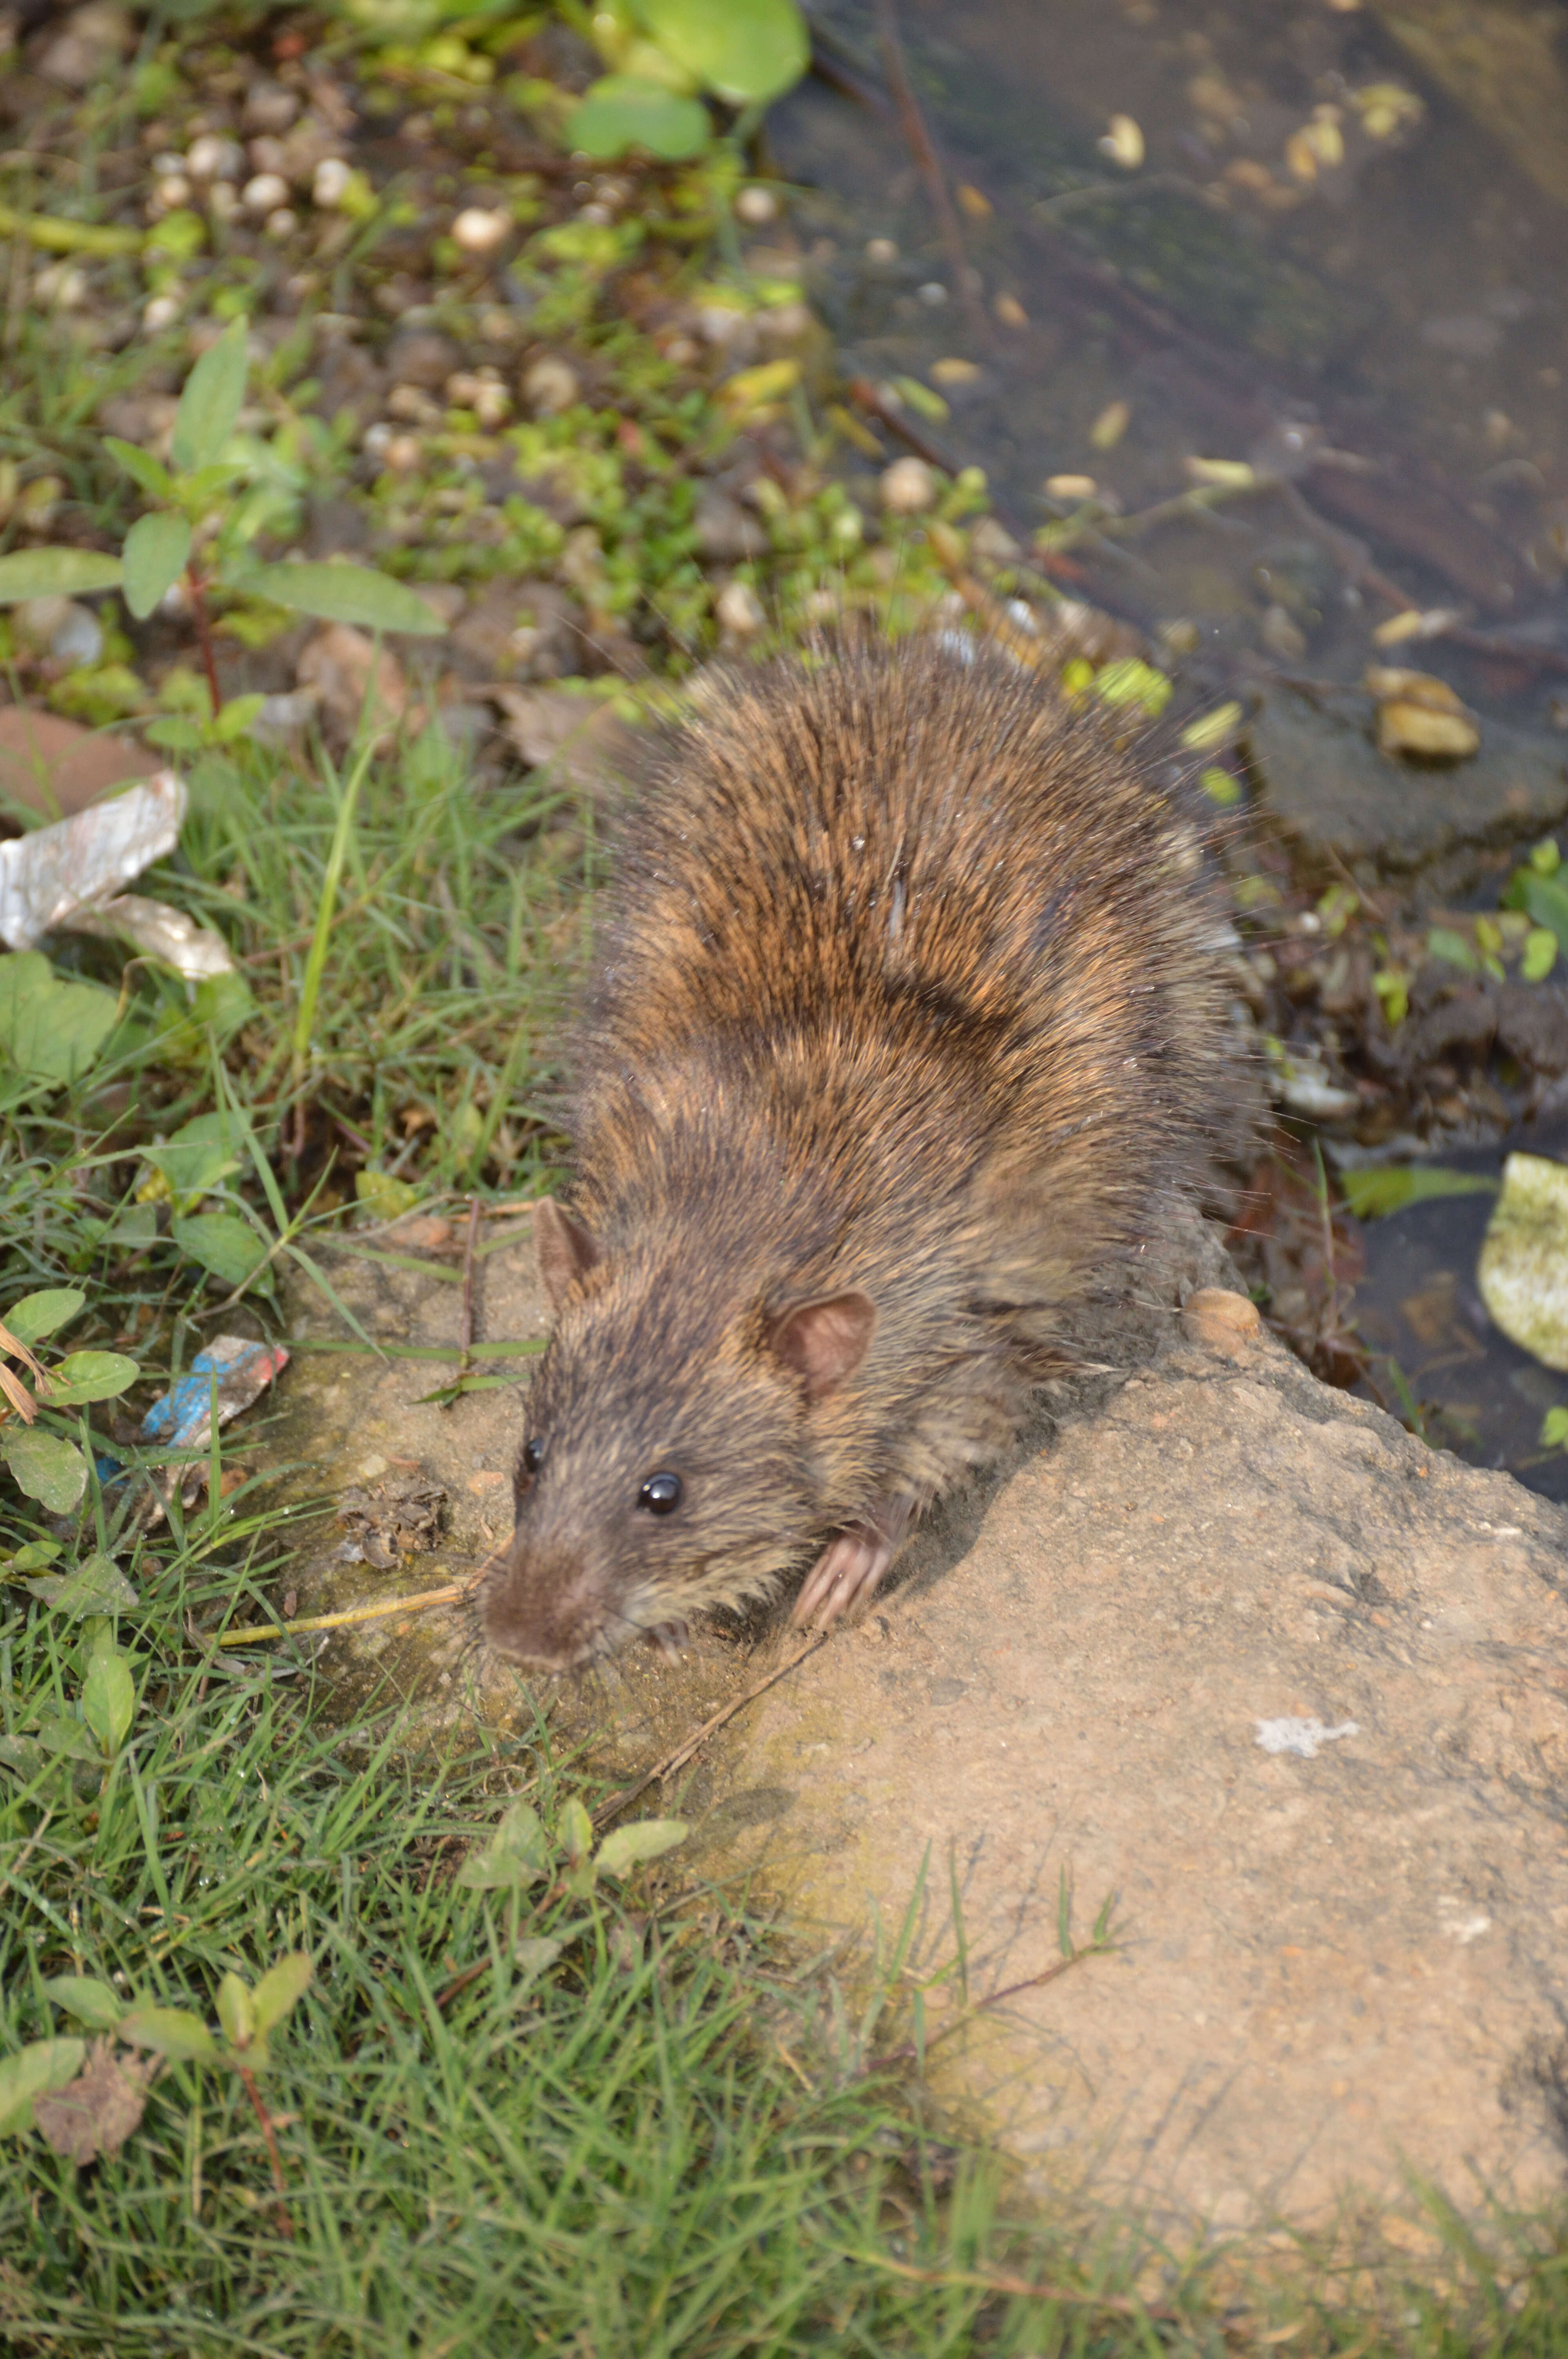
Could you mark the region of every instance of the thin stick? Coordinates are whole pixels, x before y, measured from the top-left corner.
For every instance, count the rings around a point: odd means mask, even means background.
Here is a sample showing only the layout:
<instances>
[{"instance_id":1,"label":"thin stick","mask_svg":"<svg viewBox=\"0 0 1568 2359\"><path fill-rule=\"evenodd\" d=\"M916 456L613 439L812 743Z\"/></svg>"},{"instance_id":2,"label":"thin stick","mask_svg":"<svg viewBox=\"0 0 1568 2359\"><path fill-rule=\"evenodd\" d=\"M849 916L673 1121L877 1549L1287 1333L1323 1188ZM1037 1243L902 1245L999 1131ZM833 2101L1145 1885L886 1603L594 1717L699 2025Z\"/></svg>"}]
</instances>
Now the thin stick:
<instances>
[{"instance_id":1,"label":"thin stick","mask_svg":"<svg viewBox=\"0 0 1568 2359\"><path fill-rule=\"evenodd\" d=\"M830 1633L824 1631L815 1635L760 1680L715 1713L678 1747L656 1762L643 1775L609 1798L592 1815L596 1832L654 1783L671 1777L689 1761L708 1737L826 1643Z\"/></svg>"},{"instance_id":2,"label":"thin stick","mask_svg":"<svg viewBox=\"0 0 1568 2359\"><path fill-rule=\"evenodd\" d=\"M278 2199L275 2214L280 2233L290 2242L295 2233L287 2204L287 2190L274 2125L251 2071L243 2065L236 2065L237 2071L258 2119L268 2152L274 2186Z\"/></svg>"},{"instance_id":3,"label":"thin stick","mask_svg":"<svg viewBox=\"0 0 1568 2359\"><path fill-rule=\"evenodd\" d=\"M210 697L212 717L215 721L222 711L222 697L217 671L211 621L206 601L206 582L193 566L187 566L186 585Z\"/></svg>"},{"instance_id":4,"label":"thin stick","mask_svg":"<svg viewBox=\"0 0 1568 2359\"><path fill-rule=\"evenodd\" d=\"M959 223L951 201L940 161L912 85L897 27L893 0L875 0L875 15L887 79L899 111L905 136L925 185L968 327L982 346L989 346L989 329L977 295Z\"/></svg>"},{"instance_id":5,"label":"thin stick","mask_svg":"<svg viewBox=\"0 0 1568 2359\"><path fill-rule=\"evenodd\" d=\"M1024 1992L1048 1984L1087 1958L1109 1953L1114 1945L1108 1941L1092 1941L1074 1949L1071 1954L1058 1959L1038 1973L1007 1986L960 2010L953 2021L939 2027L924 2043L925 2052L980 2016ZM914 2043L903 2043L899 2048L881 2052L870 2059L865 2069L870 2071L919 2060L920 2051Z\"/></svg>"},{"instance_id":6,"label":"thin stick","mask_svg":"<svg viewBox=\"0 0 1568 2359\"><path fill-rule=\"evenodd\" d=\"M456 1602L470 1593L482 1574L476 1574L468 1581L454 1582L438 1590L319 1616L305 1617L275 1625L249 1625L220 1635L215 1644L222 1648L301 1633L333 1629Z\"/></svg>"},{"instance_id":7,"label":"thin stick","mask_svg":"<svg viewBox=\"0 0 1568 2359\"><path fill-rule=\"evenodd\" d=\"M1105 2310L1137 2319L1174 2321L1179 2314L1166 2306L1143 2302L1132 2297L1079 2292L1049 2284L1038 2284L1006 2274L957 2270L931 2270L906 2264L880 2254L840 2248L844 2258L922 2284L967 2288L1018 2299Z\"/></svg>"},{"instance_id":8,"label":"thin stick","mask_svg":"<svg viewBox=\"0 0 1568 2359\"><path fill-rule=\"evenodd\" d=\"M462 1277L462 1294L460 1335L460 1352L456 1381L457 1387L460 1388L470 1369L473 1334L475 1252L481 1210L478 1195L470 1195Z\"/></svg>"}]
</instances>

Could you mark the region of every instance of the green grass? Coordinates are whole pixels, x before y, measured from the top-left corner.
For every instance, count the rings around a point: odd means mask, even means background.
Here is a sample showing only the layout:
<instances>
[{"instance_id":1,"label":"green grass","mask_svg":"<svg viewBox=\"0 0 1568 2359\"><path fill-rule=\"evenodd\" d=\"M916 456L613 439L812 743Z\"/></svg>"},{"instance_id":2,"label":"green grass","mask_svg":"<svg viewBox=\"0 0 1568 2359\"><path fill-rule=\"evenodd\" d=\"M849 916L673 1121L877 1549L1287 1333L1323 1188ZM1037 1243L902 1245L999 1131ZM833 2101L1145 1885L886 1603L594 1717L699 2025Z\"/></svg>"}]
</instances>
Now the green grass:
<instances>
[{"instance_id":1,"label":"green grass","mask_svg":"<svg viewBox=\"0 0 1568 2359\"><path fill-rule=\"evenodd\" d=\"M265 2090L277 2124L290 2236L281 2227L260 2130L233 2073L177 2062L156 2082L144 2123L118 2154L80 2173L33 2136L0 2147L0 2332L14 2351L335 2353L964 2351L1082 2348L1094 2313L1000 2299L973 2286L917 2286L852 2256L969 2270L1000 2250L994 2172L968 2165L946 2196L897 2093L856 2075L857 2039L837 2026L829 1985L718 1897L665 1874L592 1896L479 1893L453 1882L453 1869L511 1791L533 1791L547 1823L571 1785L541 1730L529 1744L460 1747L439 1762L401 1754L391 1717L339 1728L315 1715L308 1668L193 1646L264 1578L279 1549L264 1516L248 1526L202 1518L130 1564L142 1601L118 1625L139 1687L135 1720L114 1764L15 1768L0 1799L0 2050L70 2027L42 1989L46 1975L79 1973L210 2017L219 1979L300 1947L315 1958L313 1986L276 2038ZM77 1696L92 1632L31 1604L6 1616L0 1682L9 1732Z\"/></svg>"}]
</instances>

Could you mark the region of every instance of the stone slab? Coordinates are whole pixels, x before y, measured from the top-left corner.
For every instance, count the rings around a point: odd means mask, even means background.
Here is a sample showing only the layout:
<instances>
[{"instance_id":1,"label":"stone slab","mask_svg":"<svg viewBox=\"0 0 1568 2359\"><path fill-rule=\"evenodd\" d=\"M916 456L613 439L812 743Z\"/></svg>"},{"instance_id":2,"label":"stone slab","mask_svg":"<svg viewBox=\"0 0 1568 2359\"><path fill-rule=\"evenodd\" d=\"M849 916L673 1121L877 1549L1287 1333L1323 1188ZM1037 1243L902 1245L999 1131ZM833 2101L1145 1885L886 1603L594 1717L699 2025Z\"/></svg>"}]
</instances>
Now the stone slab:
<instances>
[{"instance_id":1,"label":"stone slab","mask_svg":"<svg viewBox=\"0 0 1568 2359\"><path fill-rule=\"evenodd\" d=\"M1267 688L1249 725L1248 742L1262 811L1294 843L1303 856L1332 875L1334 859L1398 877L1444 863L1444 890L1462 888L1476 870L1477 853L1541 836L1568 817L1568 759L1563 747L1488 718L1482 724L1482 746L1476 757L1453 765L1411 763L1379 751L1373 739L1373 700L1357 689L1295 689L1281 683Z\"/></svg>"}]
</instances>

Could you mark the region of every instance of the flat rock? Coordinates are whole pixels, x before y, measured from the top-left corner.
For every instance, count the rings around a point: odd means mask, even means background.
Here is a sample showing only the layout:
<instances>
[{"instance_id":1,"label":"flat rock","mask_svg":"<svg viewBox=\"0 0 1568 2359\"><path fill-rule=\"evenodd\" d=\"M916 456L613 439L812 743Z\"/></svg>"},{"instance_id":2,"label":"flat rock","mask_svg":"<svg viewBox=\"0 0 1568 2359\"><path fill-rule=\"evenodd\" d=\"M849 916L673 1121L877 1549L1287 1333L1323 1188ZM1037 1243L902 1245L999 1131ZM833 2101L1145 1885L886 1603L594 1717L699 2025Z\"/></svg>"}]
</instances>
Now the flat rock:
<instances>
[{"instance_id":1,"label":"flat rock","mask_svg":"<svg viewBox=\"0 0 1568 2359\"><path fill-rule=\"evenodd\" d=\"M1335 860L1399 877L1442 864L1444 890L1462 886L1478 867L1475 856L1485 850L1542 835L1568 817L1568 761L1561 746L1487 719L1478 755L1454 765L1415 763L1379 752L1372 737L1373 700L1357 689L1297 690L1281 684L1266 689L1249 727L1249 750L1263 813L1288 837L1308 864L1331 874Z\"/></svg>"},{"instance_id":2,"label":"flat rock","mask_svg":"<svg viewBox=\"0 0 1568 2359\"><path fill-rule=\"evenodd\" d=\"M959 1893L972 1998L1000 1991L1058 1963L1058 1901L1065 1875L1079 1942L1108 1899L1119 1946L976 2018L936 2051L937 2083L987 2121L1043 2193L1087 2195L1147 2211L1172 2230L1325 2224L1346 2197L1380 2212L1407 2195L1406 2164L1476 2210L1487 2187L1527 2200L1564 2185L1568 1872L1562 1796L1568 1755L1568 1516L1511 1481L1429 1451L1378 1409L1322 1386L1248 1315L1203 1293L1161 1354L1100 1407L1067 1417L978 1504L960 1500L917 1538L898 1589L756 1705L724 1768L731 1790L773 1798L762 1866L797 1914L824 1926L900 1926L926 1861L916 1959L936 1968L954 1955L950 1875Z\"/></svg>"},{"instance_id":3,"label":"flat rock","mask_svg":"<svg viewBox=\"0 0 1568 2359\"><path fill-rule=\"evenodd\" d=\"M1568 2098L1568 1855L1562 1798L1568 1747L1568 1516L1511 1481L1429 1451L1375 1408L1323 1386L1266 1333L1213 1243L1191 1241L1101 1325L1098 1373L1063 1391L1010 1462L926 1521L886 1593L745 1709L661 1798L699 1821L689 1855L704 1874L755 1873L802 1923L890 1940L915 1905L914 1971L951 1965L958 1894L972 2000L987 1999L1057 1965L1064 1876L1079 1942L1107 1901L1117 1945L968 2017L932 2055L937 2090L1012 2155L1042 2197L1133 2207L1172 2235L1366 2216L1416 2235L1407 2166L1478 2213L1487 2190L1523 2201L1563 2190ZM300 1613L353 1607L465 1579L508 1531L518 1403L509 1383L443 1408L426 1398L456 1373L461 1234L428 1218L330 1262L330 1281L367 1332L409 1358L338 1351L344 1331L323 1301L291 1306L300 1353L283 1381L273 1454L301 1508L323 1501L289 1575ZM612 1776L638 1772L781 1661L796 1640L776 1622L708 1633L681 1665L640 1653L602 1682L539 1690L476 1647L469 1614L450 1605L335 1630L321 1658L344 1711L401 1692L430 1734L473 1719L525 1743L541 1706ZM546 1330L524 1220L487 1230L474 1294L484 1371L522 1376Z\"/></svg>"}]
</instances>

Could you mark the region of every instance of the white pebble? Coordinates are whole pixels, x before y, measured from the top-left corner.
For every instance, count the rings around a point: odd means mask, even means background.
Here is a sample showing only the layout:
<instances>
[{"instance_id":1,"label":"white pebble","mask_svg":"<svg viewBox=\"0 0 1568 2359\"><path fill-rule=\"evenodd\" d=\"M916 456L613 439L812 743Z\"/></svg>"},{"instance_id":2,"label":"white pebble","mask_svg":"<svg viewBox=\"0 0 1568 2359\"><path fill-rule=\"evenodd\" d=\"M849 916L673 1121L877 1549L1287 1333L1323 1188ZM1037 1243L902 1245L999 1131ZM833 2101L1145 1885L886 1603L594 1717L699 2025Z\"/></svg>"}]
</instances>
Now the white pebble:
<instances>
[{"instance_id":1,"label":"white pebble","mask_svg":"<svg viewBox=\"0 0 1568 2359\"><path fill-rule=\"evenodd\" d=\"M896 461L884 471L879 482L882 506L892 515L914 515L930 509L936 496L936 480L931 468L920 459L911 456Z\"/></svg>"},{"instance_id":2,"label":"white pebble","mask_svg":"<svg viewBox=\"0 0 1568 2359\"><path fill-rule=\"evenodd\" d=\"M183 174L177 173L165 176L156 183L154 193L155 205L165 211L176 210L186 204L191 194L190 183Z\"/></svg>"},{"instance_id":3,"label":"white pebble","mask_svg":"<svg viewBox=\"0 0 1568 2359\"><path fill-rule=\"evenodd\" d=\"M732 580L719 593L715 603L715 616L725 634L742 638L754 636L763 628L766 617L757 595L748 583Z\"/></svg>"},{"instance_id":4,"label":"white pebble","mask_svg":"<svg viewBox=\"0 0 1568 2359\"><path fill-rule=\"evenodd\" d=\"M579 381L576 373L565 360L546 354L533 363L524 373L521 382L521 390L525 402L535 416L557 414L571 407L579 399Z\"/></svg>"},{"instance_id":5,"label":"white pebble","mask_svg":"<svg viewBox=\"0 0 1568 2359\"><path fill-rule=\"evenodd\" d=\"M423 447L417 437L411 434L400 434L391 438L386 444L383 454L385 466L395 472L411 472L418 467L423 456Z\"/></svg>"},{"instance_id":6,"label":"white pebble","mask_svg":"<svg viewBox=\"0 0 1568 2359\"><path fill-rule=\"evenodd\" d=\"M186 170L192 179L209 180L220 178L233 179L243 168L244 152L235 140L207 133L193 140L184 160Z\"/></svg>"},{"instance_id":7,"label":"white pebble","mask_svg":"<svg viewBox=\"0 0 1568 2359\"><path fill-rule=\"evenodd\" d=\"M451 235L463 252L478 255L489 254L496 250L511 232L513 225L510 215L503 211L471 207L461 211L452 222Z\"/></svg>"},{"instance_id":8,"label":"white pebble","mask_svg":"<svg viewBox=\"0 0 1568 2359\"><path fill-rule=\"evenodd\" d=\"M265 215L286 204L289 193L287 182L276 172L267 171L256 174L243 185L241 200L248 210Z\"/></svg>"},{"instance_id":9,"label":"white pebble","mask_svg":"<svg viewBox=\"0 0 1568 2359\"><path fill-rule=\"evenodd\" d=\"M335 208L341 203L352 178L351 167L341 158L329 157L321 159L315 168L312 184L312 201L319 207L325 209Z\"/></svg>"},{"instance_id":10,"label":"white pebble","mask_svg":"<svg viewBox=\"0 0 1568 2359\"><path fill-rule=\"evenodd\" d=\"M866 257L871 263L881 266L891 265L898 259L898 248L894 241L885 237L874 237L868 241L864 250Z\"/></svg>"},{"instance_id":11,"label":"white pebble","mask_svg":"<svg viewBox=\"0 0 1568 2359\"><path fill-rule=\"evenodd\" d=\"M917 290L918 299L929 308L938 308L947 301L947 289L941 282L932 281L923 284Z\"/></svg>"},{"instance_id":12,"label":"white pebble","mask_svg":"<svg viewBox=\"0 0 1568 2359\"><path fill-rule=\"evenodd\" d=\"M34 284L34 292L40 302L56 309L67 310L79 308L85 299L87 288L85 274L79 266L62 262L52 265L40 271Z\"/></svg>"},{"instance_id":13,"label":"white pebble","mask_svg":"<svg viewBox=\"0 0 1568 2359\"><path fill-rule=\"evenodd\" d=\"M222 179L212 183L209 192L209 208L214 218L224 221L230 220L240 208L239 191L232 181Z\"/></svg>"},{"instance_id":14,"label":"white pebble","mask_svg":"<svg viewBox=\"0 0 1568 2359\"><path fill-rule=\"evenodd\" d=\"M277 241L281 241L292 235L298 227L298 215L291 209L284 205L268 214L264 224L266 234Z\"/></svg>"},{"instance_id":15,"label":"white pebble","mask_svg":"<svg viewBox=\"0 0 1568 2359\"><path fill-rule=\"evenodd\" d=\"M142 321L144 327L148 332L158 333L172 324L179 317L180 306L179 299L171 294L159 294L151 298L143 308Z\"/></svg>"},{"instance_id":16,"label":"white pebble","mask_svg":"<svg viewBox=\"0 0 1568 2359\"><path fill-rule=\"evenodd\" d=\"M750 225L761 227L776 221L780 210L777 199L771 190L762 187L749 187L740 191L735 200L734 210L740 219Z\"/></svg>"},{"instance_id":17,"label":"white pebble","mask_svg":"<svg viewBox=\"0 0 1568 2359\"><path fill-rule=\"evenodd\" d=\"M1100 151L1124 169L1137 169L1145 160L1145 143L1143 134L1136 120L1124 114L1117 114L1110 117L1107 135L1098 143Z\"/></svg>"}]
</instances>

